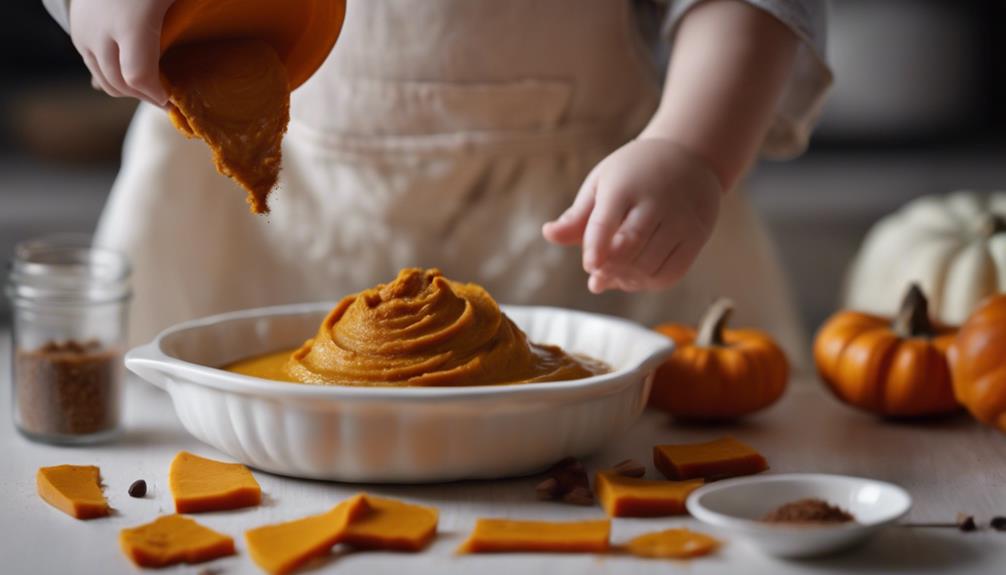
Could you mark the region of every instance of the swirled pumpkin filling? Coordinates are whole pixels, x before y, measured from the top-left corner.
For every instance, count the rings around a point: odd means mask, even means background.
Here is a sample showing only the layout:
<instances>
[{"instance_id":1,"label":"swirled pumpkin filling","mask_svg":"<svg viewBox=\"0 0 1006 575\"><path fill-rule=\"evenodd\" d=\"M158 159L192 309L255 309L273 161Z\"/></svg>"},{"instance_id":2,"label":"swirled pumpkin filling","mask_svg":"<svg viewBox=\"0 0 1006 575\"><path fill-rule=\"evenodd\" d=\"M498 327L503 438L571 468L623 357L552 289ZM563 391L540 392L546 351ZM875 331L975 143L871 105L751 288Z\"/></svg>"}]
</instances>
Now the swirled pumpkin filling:
<instances>
[{"instance_id":1,"label":"swirled pumpkin filling","mask_svg":"<svg viewBox=\"0 0 1006 575\"><path fill-rule=\"evenodd\" d=\"M228 371L267 379L314 384L360 386L465 386L528 383L581 379L609 371L606 365L594 359L569 354L556 346L533 343L501 310L493 298L479 285L448 280L437 270L403 269L394 281L346 297L327 315L314 337L306 341L300 348L242 360L225 367Z\"/></svg>"}]
</instances>

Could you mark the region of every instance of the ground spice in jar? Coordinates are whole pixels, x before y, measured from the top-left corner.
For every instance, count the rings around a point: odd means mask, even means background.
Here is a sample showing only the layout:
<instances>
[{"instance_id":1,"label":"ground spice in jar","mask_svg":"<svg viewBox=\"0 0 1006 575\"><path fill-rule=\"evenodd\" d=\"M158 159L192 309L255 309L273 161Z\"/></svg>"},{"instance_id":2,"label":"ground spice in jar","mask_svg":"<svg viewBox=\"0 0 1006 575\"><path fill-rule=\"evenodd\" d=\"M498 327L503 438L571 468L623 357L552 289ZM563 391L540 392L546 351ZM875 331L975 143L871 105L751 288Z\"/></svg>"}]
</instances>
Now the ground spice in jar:
<instances>
[{"instance_id":1,"label":"ground spice in jar","mask_svg":"<svg viewBox=\"0 0 1006 575\"><path fill-rule=\"evenodd\" d=\"M823 500L814 498L808 498L789 502L762 517L761 521L773 523L810 524L830 524L845 523L854 521L854 517L846 511Z\"/></svg>"},{"instance_id":2,"label":"ground spice in jar","mask_svg":"<svg viewBox=\"0 0 1006 575\"><path fill-rule=\"evenodd\" d=\"M97 341L78 342L71 340L64 342L50 342L37 349L27 350L18 349L15 353L16 398L21 429L29 433L44 435L89 435L113 429L118 425L119 403L119 388L122 375L122 353L118 350L105 348Z\"/></svg>"}]
</instances>

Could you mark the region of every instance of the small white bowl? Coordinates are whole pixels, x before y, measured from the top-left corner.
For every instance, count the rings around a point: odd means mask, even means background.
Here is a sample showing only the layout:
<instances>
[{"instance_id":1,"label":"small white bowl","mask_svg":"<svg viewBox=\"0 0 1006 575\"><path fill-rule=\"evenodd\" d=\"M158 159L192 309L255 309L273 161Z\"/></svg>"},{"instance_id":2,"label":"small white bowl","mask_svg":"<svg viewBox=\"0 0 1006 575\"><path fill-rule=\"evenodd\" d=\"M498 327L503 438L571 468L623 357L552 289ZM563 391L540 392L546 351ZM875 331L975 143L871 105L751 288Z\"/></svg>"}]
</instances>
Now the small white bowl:
<instances>
[{"instance_id":1,"label":"small white bowl","mask_svg":"<svg viewBox=\"0 0 1006 575\"><path fill-rule=\"evenodd\" d=\"M819 474L782 474L740 478L712 483L693 492L685 505L694 517L771 555L792 558L801 558L824 555L844 550L864 541L884 527L905 516L911 508L911 497L904 489L896 485L876 480L848 476ZM854 515L855 522L827 525L792 525L762 522L760 518L783 504L805 498L819 498Z\"/></svg>"},{"instance_id":2,"label":"small white bowl","mask_svg":"<svg viewBox=\"0 0 1006 575\"><path fill-rule=\"evenodd\" d=\"M125 360L127 368L169 393L181 423L194 436L252 467L285 475L353 482L413 483L513 476L536 472L566 456L583 456L596 450L633 424L646 405L654 371L674 349L671 340L645 327L621 319L557 308L504 306L504 310L532 341L560 345L566 350L599 359L613 368L612 372L580 380L505 386L416 388L324 386L272 381L228 372L218 367L249 356L297 347L313 334L333 304L321 303L246 310L184 323L162 332L152 343L129 350Z\"/></svg>"}]
</instances>

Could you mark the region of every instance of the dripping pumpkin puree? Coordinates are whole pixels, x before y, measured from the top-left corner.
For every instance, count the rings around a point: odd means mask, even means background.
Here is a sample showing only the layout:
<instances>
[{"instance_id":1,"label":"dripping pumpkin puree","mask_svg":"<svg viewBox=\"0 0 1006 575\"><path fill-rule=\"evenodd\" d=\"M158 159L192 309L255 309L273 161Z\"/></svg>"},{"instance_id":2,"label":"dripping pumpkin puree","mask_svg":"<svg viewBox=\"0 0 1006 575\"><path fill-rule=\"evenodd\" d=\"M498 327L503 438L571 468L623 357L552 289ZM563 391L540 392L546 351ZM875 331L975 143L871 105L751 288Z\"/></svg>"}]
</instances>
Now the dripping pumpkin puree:
<instances>
[{"instance_id":1,"label":"dripping pumpkin puree","mask_svg":"<svg viewBox=\"0 0 1006 575\"><path fill-rule=\"evenodd\" d=\"M224 367L231 372L274 380L315 384L362 386L462 386L528 383L582 379L608 371L608 367L596 360L572 356L556 346L535 344L504 314L491 296L479 285L448 280L439 271L413 268L401 271L395 280L344 298L326 317L314 338L308 340L298 349L249 358Z\"/></svg>"},{"instance_id":2,"label":"dripping pumpkin puree","mask_svg":"<svg viewBox=\"0 0 1006 575\"><path fill-rule=\"evenodd\" d=\"M277 52L267 42L251 39L232 39L185 44L169 49L161 59L161 79L169 97L169 116L176 128L187 137L203 139L211 149L217 170L244 187L252 213L268 213L267 198L277 182L281 164L281 143L289 121L290 91L286 69Z\"/></svg>"}]
</instances>

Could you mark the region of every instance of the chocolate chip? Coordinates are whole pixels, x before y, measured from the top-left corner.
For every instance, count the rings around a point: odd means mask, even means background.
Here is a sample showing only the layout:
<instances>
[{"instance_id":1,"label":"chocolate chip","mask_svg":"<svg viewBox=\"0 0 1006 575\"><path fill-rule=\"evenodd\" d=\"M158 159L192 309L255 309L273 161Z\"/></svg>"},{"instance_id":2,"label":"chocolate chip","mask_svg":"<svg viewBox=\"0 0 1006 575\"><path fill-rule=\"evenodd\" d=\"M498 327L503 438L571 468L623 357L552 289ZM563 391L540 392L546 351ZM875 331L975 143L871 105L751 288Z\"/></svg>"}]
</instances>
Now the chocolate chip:
<instances>
[{"instance_id":1,"label":"chocolate chip","mask_svg":"<svg viewBox=\"0 0 1006 575\"><path fill-rule=\"evenodd\" d=\"M964 532L969 532L974 531L978 528L973 517L973 516L962 514L964 513L959 513L956 522L959 529Z\"/></svg>"},{"instance_id":2,"label":"chocolate chip","mask_svg":"<svg viewBox=\"0 0 1006 575\"><path fill-rule=\"evenodd\" d=\"M594 501L593 494L590 489L589 481L586 470L581 462L574 458L567 457L559 462L546 472L546 476L536 487L536 492L539 499L548 500L558 500L579 505L591 505Z\"/></svg>"},{"instance_id":3,"label":"chocolate chip","mask_svg":"<svg viewBox=\"0 0 1006 575\"><path fill-rule=\"evenodd\" d=\"M129 495L134 498L141 498L145 496L147 492L147 485L145 481L141 479L133 482L130 486L128 490Z\"/></svg>"},{"instance_id":4,"label":"chocolate chip","mask_svg":"<svg viewBox=\"0 0 1006 575\"><path fill-rule=\"evenodd\" d=\"M994 529L998 531L1006 531L1006 517L1002 516L994 516L990 522L990 526Z\"/></svg>"}]
</instances>

